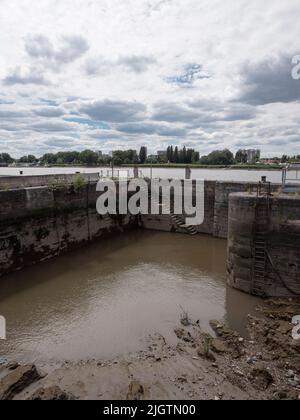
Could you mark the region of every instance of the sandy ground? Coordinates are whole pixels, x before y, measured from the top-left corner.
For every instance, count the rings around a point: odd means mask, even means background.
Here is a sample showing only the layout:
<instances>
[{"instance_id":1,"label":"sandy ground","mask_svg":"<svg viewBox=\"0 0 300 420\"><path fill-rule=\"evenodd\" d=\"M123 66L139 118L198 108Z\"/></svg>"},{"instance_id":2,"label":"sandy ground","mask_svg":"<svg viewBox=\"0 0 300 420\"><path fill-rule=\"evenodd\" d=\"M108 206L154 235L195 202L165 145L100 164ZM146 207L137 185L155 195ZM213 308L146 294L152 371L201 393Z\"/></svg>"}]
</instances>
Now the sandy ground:
<instances>
[{"instance_id":1,"label":"sandy ground","mask_svg":"<svg viewBox=\"0 0 300 420\"><path fill-rule=\"evenodd\" d=\"M42 372L42 378L38 380L30 376L35 368L31 366L30 373L19 372L20 368L17 364L0 367L0 398L9 399L58 399L137 400L141 399L168 400L198 400L291 399L300 400L300 341L292 338L292 319L294 315L300 315L300 301L269 300L261 310L263 317L255 318L249 316L248 325L250 339L246 340L217 321L212 321L211 325L215 333L215 337L201 331L200 325L187 319L183 319L175 332L179 342L173 347L168 345L162 336L149 337L148 350L107 361L89 360L74 364L65 362L59 368L50 366L47 370ZM10 389L5 395L5 387Z\"/></svg>"}]
</instances>

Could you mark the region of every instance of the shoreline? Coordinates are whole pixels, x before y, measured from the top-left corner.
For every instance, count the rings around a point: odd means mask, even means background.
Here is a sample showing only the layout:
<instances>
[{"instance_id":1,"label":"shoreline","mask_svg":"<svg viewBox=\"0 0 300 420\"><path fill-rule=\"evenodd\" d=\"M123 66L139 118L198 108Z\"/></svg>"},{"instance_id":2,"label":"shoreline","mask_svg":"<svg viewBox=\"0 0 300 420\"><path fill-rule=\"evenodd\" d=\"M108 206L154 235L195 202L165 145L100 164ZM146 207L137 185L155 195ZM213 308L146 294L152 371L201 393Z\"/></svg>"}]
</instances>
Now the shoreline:
<instances>
[{"instance_id":1,"label":"shoreline","mask_svg":"<svg viewBox=\"0 0 300 420\"><path fill-rule=\"evenodd\" d=\"M118 165L114 166L114 169L139 168L176 169L184 169L188 167L192 169L199 169L224 170L240 170L263 171L282 171L283 167L274 166L270 165L247 165L243 166L237 165L211 165L189 164L130 164L126 165ZM12 169L31 169L64 168L74 168L107 169L111 169L111 166L99 165L83 165L79 164L75 165L65 165L60 165L38 166L2 166L1 169L7 168Z\"/></svg>"},{"instance_id":2,"label":"shoreline","mask_svg":"<svg viewBox=\"0 0 300 420\"><path fill-rule=\"evenodd\" d=\"M89 360L73 363L66 361L58 368L41 373L34 365L20 366L15 363L0 367L0 399L31 400L83 399L90 400L200 400L300 400L300 341L293 340L291 333L293 327L290 321L295 314L300 313L300 300L290 300L275 299L264 301L260 310L263 317L255 318L249 315L248 320L249 339L245 339L218 321L211 321L211 326L215 333L214 337L201 330L200 323L184 320L174 331L178 339L177 346L170 346L161 335L149 337L148 350L117 357L111 360Z\"/></svg>"}]
</instances>

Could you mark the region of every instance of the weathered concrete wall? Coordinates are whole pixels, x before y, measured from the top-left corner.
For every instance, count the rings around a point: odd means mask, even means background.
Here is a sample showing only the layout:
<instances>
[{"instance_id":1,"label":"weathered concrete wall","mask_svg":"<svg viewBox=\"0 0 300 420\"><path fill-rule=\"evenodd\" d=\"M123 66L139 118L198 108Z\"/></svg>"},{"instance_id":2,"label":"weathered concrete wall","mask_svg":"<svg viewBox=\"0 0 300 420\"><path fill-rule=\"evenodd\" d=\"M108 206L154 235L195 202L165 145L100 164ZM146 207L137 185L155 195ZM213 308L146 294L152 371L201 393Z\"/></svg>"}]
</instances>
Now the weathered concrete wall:
<instances>
[{"instance_id":1,"label":"weathered concrete wall","mask_svg":"<svg viewBox=\"0 0 300 420\"><path fill-rule=\"evenodd\" d=\"M270 197L269 223L264 234L267 254L265 272L265 277L263 281L263 288L260 295L265 296L294 296L300 293L300 198L296 196L278 196ZM255 195L245 194L234 194L230 196L229 213L228 262L228 281L231 286L248 293L253 293L255 254L256 213L257 199Z\"/></svg>"},{"instance_id":2,"label":"weathered concrete wall","mask_svg":"<svg viewBox=\"0 0 300 420\"><path fill-rule=\"evenodd\" d=\"M204 221L201 225L197 227L198 232L212 235L217 238L227 239L228 235L228 223L229 201L229 197L231 193L240 192L257 191L257 183L241 182L231 182L205 181L205 216ZM150 216L142 216L143 226L147 229L169 231L180 231L170 216ZM272 184L271 191L275 192L280 189L280 184Z\"/></svg>"},{"instance_id":3,"label":"weathered concrete wall","mask_svg":"<svg viewBox=\"0 0 300 420\"><path fill-rule=\"evenodd\" d=\"M226 239L228 236L228 225L229 203L229 196L233 193L257 191L257 183L241 182L216 182L215 191L214 214L214 219L213 236ZM277 192L281 188L281 184L271 184L271 192Z\"/></svg>"},{"instance_id":4,"label":"weathered concrete wall","mask_svg":"<svg viewBox=\"0 0 300 420\"><path fill-rule=\"evenodd\" d=\"M204 221L202 224L196 227L198 232L212 235L214 226L214 215L215 193L215 188L216 182L212 181L205 181L204 191L205 191ZM186 230L180 229L174 221L171 216L167 215L152 215L150 214L141 216L141 223L143 228L151 230L157 230L162 231L173 232L186 233ZM171 201L172 203L175 196L171 195ZM193 194L195 194L195 186Z\"/></svg>"},{"instance_id":5,"label":"weathered concrete wall","mask_svg":"<svg viewBox=\"0 0 300 420\"><path fill-rule=\"evenodd\" d=\"M68 185L73 183L78 176L78 174L65 174L61 175L57 174L55 175L49 175L27 176L10 176L0 177L0 190L25 189L23 188L46 186L50 185L54 186L61 185ZM81 173L80 175L85 181L96 182L99 180L99 173L95 173L87 174Z\"/></svg>"},{"instance_id":6,"label":"weathered concrete wall","mask_svg":"<svg viewBox=\"0 0 300 420\"><path fill-rule=\"evenodd\" d=\"M152 216L100 217L96 211L96 203L98 195L96 191L96 181L99 175L95 174L96 180L86 185L77 193L74 188L74 175L65 177L55 177L55 183L53 177L28 177L35 180L25 177L15 177L26 184L47 182L48 186L13 189L5 189L0 192L0 275L25 266L51 257L85 243L127 228L140 226L149 229L187 233L186 229L181 229L171 216L166 215L158 216ZM196 228L198 232L216 236L222 238L226 238L228 230L228 205L230 191L246 191L253 188L255 184L205 181L205 197L204 222Z\"/></svg>"},{"instance_id":7,"label":"weathered concrete wall","mask_svg":"<svg viewBox=\"0 0 300 420\"><path fill-rule=\"evenodd\" d=\"M56 256L71 249L87 243L124 230L137 227L137 218L132 216L100 216L96 211L96 202L99 193L96 192L96 183L92 183L83 187L79 192L75 192L73 188L69 187L54 189L47 187L33 188L0 192L0 276L14 270L18 270L22 268Z\"/></svg>"}]
</instances>

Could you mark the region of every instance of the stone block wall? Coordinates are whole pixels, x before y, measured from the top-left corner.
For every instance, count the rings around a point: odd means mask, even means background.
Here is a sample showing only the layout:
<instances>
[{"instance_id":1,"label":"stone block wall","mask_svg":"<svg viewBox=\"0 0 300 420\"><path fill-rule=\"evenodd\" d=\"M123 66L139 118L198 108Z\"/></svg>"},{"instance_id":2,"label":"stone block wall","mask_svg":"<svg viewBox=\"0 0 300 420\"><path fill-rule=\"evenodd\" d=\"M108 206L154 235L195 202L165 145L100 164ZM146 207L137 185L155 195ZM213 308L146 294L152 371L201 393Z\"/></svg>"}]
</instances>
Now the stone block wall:
<instances>
[{"instance_id":1,"label":"stone block wall","mask_svg":"<svg viewBox=\"0 0 300 420\"><path fill-rule=\"evenodd\" d=\"M279 195L270 198L270 221L265 234L267 257L267 261L261 296L291 296L300 295L300 198L296 196ZM257 202L256 195L245 194L234 194L230 196L229 215L228 260L228 281L231 286L248 293L253 293L254 269L254 257L255 229L256 223L255 214Z\"/></svg>"},{"instance_id":2,"label":"stone block wall","mask_svg":"<svg viewBox=\"0 0 300 420\"><path fill-rule=\"evenodd\" d=\"M96 201L99 193L96 192L96 182L85 186L78 192L67 186L56 189L45 187L0 192L0 276L14 270L18 270L22 268L54 257L62 253L85 244L125 230L138 227L138 222L136 216L100 216L96 210Z\"/></svg>"}]
</instances>

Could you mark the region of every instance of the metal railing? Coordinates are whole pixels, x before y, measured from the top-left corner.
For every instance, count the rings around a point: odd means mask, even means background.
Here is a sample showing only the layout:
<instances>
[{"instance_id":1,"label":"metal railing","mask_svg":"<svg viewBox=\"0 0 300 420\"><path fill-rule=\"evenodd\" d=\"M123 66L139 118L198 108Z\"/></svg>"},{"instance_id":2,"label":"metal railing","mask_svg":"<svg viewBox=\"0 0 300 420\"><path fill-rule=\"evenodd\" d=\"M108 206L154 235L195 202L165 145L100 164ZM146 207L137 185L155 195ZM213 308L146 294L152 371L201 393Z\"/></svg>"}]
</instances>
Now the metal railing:
<instances>
[{"instance_id":1,"label":"metal railing","mask_svg":"<svg viewBox=\"0 0 300 420\"><path fill-rule=\"evenodd\" d=\"M293 190L298 191L300 190L300 163L296 164L290 164L283 168L282 175L282 183L283 191L289 192L289 190Z\"/></svg>"}]
</instances>

